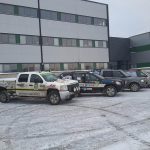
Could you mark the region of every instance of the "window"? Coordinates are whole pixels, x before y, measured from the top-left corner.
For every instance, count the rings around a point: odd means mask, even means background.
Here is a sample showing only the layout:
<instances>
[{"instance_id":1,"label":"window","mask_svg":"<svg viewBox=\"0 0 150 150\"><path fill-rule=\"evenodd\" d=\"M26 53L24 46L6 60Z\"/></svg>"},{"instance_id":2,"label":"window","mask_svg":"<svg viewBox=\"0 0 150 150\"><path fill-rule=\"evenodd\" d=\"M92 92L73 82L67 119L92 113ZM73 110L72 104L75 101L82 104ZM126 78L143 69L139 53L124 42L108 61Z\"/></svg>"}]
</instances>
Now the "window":
<instances>
[{"instance_id":1,"label":"window","mask_svg":"<svg viewBox=\"0 0 150 150\"><path fill-rule=\"evenodd\" d=\"M26 74L21 74L19 78L18 82L28 82L28 76L30 75Z\"/></svg>"},{"instance_id":2,"label":"window","mask_svg":"<svg viewBox=\"0 0 150 150\"><path fill-rule=\"evenodd\" d=\"M43 81L39 75L33 74L31 76L30 82L35 83L43 83Z\"/></svg>"},{"instance_id":3,"label":"window","mask_svg":"<svg viewBox=\"0 0 150 150\"><path fill-rule=\"evenodd\" d=\"M96 83L94 82L99 81L99 78L91 74L86 74L86 83Z\"/></svg>"},{"instance_id":4,"label":"window","mask_svg":"<svg viewBox=\"0 0 150 150\"><path fill-rule=\"evenodd\" d=\"M90 17L82 16L78 16L78 23L84 24L88 24L91 25L92 23L92 18Z\"/></svg>"},{"instance_id":5,"label":"window","mask_svg":"<svg viewBox=\"0 0 150 150\"><path fill-rule=\"evenodd\" d=\"M74 39L62 39L62 46L67 47L76 47L77 45L76 40Z\"/></svg>"},{"instance_id":6,"label":"window","mask_svg":"<svg viewBox=\"0 0 150 150\"><path fill-rule=\"evenodd\" d=\"M0 13L4 14L13 15L14 13L14 6L9 5L5 4L0 4Z\"/></svg>"},{"instance_id":7,"label":"window","mask_svg":"<svg viewBox=\"0 0 150 150\"><path fill-rule=\"evenodd\" d=\"M59 46L59 39L57 38L47 37L43 37L43 45L46 46Z\"/></svg>"},{"instance_id":8,"label":"window","mask_svg":"<svg viewBox=\"0 0 150 150\"><path fill-rule=\"evenodd\" d=\"M0 43L3 44L8 44L9 40L8 34L0 34Z\"/></svg>"},{"instance_id":9,"label":"window","mask_svg":"<svg viewBox=\"0 0 150 150\"><path fill-rule=\"evenodd\" d=\"M101 26L106 26L106 19L94 18L94 25Z\"/></svg>"},{"instance_id":10,"label":"window","mask_svg":"<svg viewBox=\"0 0 150 150\"><path fill-rule=\"evenodd\" d=\"M26 36L26 44L29 45L39 45L39 37L35 36Z\"/></svg>"},{"instance_id":11,"label":"window","mask_svg":"<svg viewBox=\"0 0 150 150\"><path fill-rule=\"evenodd\" d=\"M61 21L70 22L76 22L76 16L71 14L63 13L61 13Z\"/></svg>"},{"instance_id":12,"label":"window","mask_svg":"<svg viewBox=\"0 0 150 150\"><path fill-rule=\"evenodd\" d=\"M95 47L103 48L107 48L107 41L95 41Z\"/></svg>"},{"instance_id":13,"label":"window","mask_svg":"<svg viewBox=\"0 0 150 150\"><path fill-rule=\"evenodd\" d=\"M103 71L103 77L112 77L113 76L112 71Z\"/></svg>"},{"instance_id":14,"label":"window","mask_svg":"<svg viewBox=\"0 0 150 150\"><path fill-rule=\"evenodd\" d=\"M41 18L44 19L53 20L57 20L57 12L45 10L41 10Z\"/></svg>"},{"instance_id":15,"label":"window","mask_svg":"<svg viewBox=\"0 0 150 150\"><path fill-rule=\"evenodd\" d=\"M113 77L124 77L124 75L119 71L113 71Z\"/></svg>"},{"instance_id":16,"label":"window","mask_svg":"<svg viewBox=\"0 0 150 150\"><path fill-rule=\"evenodd\" d=\"M20 36L20 44L26 44L26 36Z\"/></svg>"},{"instance_id":17,"label":"window","mask_svg":"<svg viewBox=\"0 0 150 150\"><path fill-rule=\"evenodd\" d=\"M37 9L24 7L19 7L19 14L20 16L31 17L37 18Z\"/></svg>"},{"instance_id":18,"label":"window","mask_svg":"<svg viewBox=\"0 0 150 150\"><path fill-rule=\"evenodd\" d=\"M54 38L48 37L43 37L43 45L46 46L53 46L54 44Z\"/></svg>"},{"instance_id":19,"label":"window","mask_svg":"<svg viewBox=\"0 0 150 150\"><path fill-rule=\"evenodd\" d=\"M80 40L80 47L89 47L89 48L93 47L92 40Z\"/></svg>"},{"instance_id":20,"label":"window","mask_svg":"<svg viewBox=\"0 0 150 150\"><path fill-rule=\"evenodd\" d=\"M92 18L91 17L83 16L78 16L78 23L84 24L88 24L91 25L92 23Z\"/></svg>"},{"instance_id":21,"label":"window","mask_svg":"<svg viewBox=\"0 0 150 150\"><path fill-rule=\"evenodd\" d=\"M12 34L8 35L8 41L9 39L8 43L11 44L16 44L16 36L14 35L10 35Z\"/></svg>"}]
</instances>

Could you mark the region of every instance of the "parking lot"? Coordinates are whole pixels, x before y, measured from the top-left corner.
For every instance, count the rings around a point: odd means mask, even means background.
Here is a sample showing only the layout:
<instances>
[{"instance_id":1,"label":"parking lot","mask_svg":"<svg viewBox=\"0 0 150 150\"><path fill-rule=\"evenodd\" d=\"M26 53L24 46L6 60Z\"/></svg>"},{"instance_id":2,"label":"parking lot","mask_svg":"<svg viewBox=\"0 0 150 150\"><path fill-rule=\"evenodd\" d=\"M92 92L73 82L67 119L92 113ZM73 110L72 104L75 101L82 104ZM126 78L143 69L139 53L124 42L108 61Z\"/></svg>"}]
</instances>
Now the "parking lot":
<instances>
[{"instance_id":1,"label":"parking lot","mask_svg":"<svg viewBox=\"0 0 150 150\"><path fill-rule=\"evenodd\" d=\"M53 106L51 105L43 99L28 99L30 98L22 99L15 99L10 102L11 103L5 104L0 103L0 150L62 150L150 150L150 89L144 89L139 92L134 93L130 92L121 92L115 97L111 98L100 95L78 97L69 102L65 102L57 106Z\"/></svg>"}]
</instances>

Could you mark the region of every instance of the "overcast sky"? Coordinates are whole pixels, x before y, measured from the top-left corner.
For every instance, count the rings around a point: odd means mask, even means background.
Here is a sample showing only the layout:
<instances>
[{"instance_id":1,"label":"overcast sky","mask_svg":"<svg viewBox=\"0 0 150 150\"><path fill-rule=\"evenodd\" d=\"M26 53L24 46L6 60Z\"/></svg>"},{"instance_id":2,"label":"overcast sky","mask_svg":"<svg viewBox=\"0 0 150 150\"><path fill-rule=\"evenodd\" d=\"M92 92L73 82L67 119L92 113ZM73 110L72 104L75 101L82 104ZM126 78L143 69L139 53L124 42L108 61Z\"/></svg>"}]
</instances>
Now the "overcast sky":
<instances>
[{"instance_id":1,"label":"overcast sky","mask_svg":"<svg viewBox=\"0 0 150 150\"><path fill-rule=\"evenodd\" d=\"M95 1L104 3L109 4L109 9L110 27L110 36L119 37L128 37L139 34L145 32L150 32L150 0L92 0Z\"/></svg>"}]
</instances>

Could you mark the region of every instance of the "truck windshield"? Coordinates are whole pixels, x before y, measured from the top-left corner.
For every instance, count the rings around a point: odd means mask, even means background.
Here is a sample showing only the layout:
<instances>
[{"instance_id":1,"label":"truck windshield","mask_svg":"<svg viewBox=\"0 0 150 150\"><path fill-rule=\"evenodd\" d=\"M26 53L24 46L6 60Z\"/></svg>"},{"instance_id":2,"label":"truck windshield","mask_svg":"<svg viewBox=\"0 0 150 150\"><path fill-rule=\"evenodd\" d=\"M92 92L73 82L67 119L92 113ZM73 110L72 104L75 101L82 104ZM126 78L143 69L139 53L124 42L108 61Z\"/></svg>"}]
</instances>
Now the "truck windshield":
<instances>
[{"instance_id":1,"label":"truck windshield","mask_svg":"<svg viewBox=\"0 0 150 150\"><path fill-rule=\"evenodd\" d=\"M50 73L42 73L40 74L44 79L45 81L49 82L53 82L57 80L58 78L54 75Z\"/></svg>"}]
</instances>

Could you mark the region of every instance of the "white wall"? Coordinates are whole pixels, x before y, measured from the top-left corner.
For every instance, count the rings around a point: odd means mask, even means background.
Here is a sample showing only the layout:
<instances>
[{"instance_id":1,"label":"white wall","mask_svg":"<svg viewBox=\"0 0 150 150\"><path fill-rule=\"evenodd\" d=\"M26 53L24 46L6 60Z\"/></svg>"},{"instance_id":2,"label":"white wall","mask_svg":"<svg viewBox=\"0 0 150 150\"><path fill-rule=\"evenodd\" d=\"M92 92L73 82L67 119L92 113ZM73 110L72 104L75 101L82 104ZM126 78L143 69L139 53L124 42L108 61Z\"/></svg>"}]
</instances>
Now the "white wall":
<instances>
[{"instance_id":1,"label":"white wall","mask_svg":"<svg viewBox=\"0 0 150 150\"><path fill-rule=\"evenodd\" d=\"M38 19L34 18L24 17L9 15L6 15L0 14L0 33L11 33L33 35L39 35L39 30Z\"/></svg>"},{"instance_id":2,"label":"white wall","mask_svg":"<svg viewBox=\"0 0 150 150\"><path fill-rule=\"evenodd\" d=\"M45 36L61 37L76 38L82 39L103 40L108 40L107 27L96 26L92 25L87 25L83 24L71 23L58 21L44 20L43 18L42 23L42 34Z\"/></svg>"},{"instance_id":3,"label":"white wall","mask_svg":"<svg viewBox=\"0 0 150 150\"><path fill-rule=\"evenodd\" d=\"M43 47L43 51L44 61L46 63L54 62L52 63L67 62L107 62L109 61L108 54L108 49L90 48L78 48L64 47L58 48L60 47L45 47L47 46Z\"/></svg>"},{"instance_id":4,"label":"white wall","mask_svg":"<svg viewBox=\"0 0 150 150\"><path fill-rule=\"evenodd\" d=\"M107 14L106 5L103 5L90 2L86 2L81 0L40 0L41 4L41 8L43 9L52 10L63 12L67 12L69 13L82 15L89 16L97 17L102 18L107 18Z\"/></svg>"},{"instance_id":5,"label":"white wall","mask_svg":"<svg viewBox=\"0 0 150 150\"><path fill-rule=\"evenodd\" d=\"M38 6L37 0L0 0L0 3L5 3L17 5L30 7L37 8Z\"/></svg>"},{"instance_id":6,"label":"white wall","mask_svg":"<svg viewBox=\"0 0 150 150\"><path fill-rule=\"evenodd\" d=\"M40 63L41 58L40 55L40 48L39 46L35 46L21 45L11 45L1 44L0 47L0 63Z\"/></svg>"}]
</instances>

